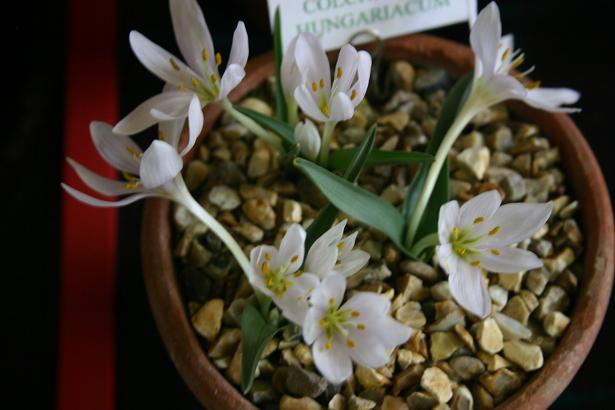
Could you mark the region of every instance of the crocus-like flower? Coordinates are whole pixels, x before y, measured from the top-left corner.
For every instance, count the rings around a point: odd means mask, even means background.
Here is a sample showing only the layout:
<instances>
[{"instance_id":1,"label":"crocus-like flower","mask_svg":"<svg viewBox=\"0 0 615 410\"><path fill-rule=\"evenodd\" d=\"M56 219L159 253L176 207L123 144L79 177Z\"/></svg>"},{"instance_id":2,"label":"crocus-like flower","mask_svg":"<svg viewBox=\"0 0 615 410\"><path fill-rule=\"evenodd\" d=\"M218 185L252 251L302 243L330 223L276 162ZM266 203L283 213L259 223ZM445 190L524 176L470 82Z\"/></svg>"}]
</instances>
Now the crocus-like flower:
<instances>
[{"instance_id":1,"label":"crocus-like flower","mask_svg":"<svg viewBox=\"0 0 615 410\"><path fill-rule=\"evenodd\" d=\"M518 68L524 61L524 55L519 50L515 51L505 45L502 41L500 15L496 2L490 2L479 14L471 30L470 42L475 55L475 67L473 89L467 104L473 103L479 109L510 99L521 100L534 107L550 111L574 112L579 109L559 106L566 104L575 104L580 96L578 92L567 88L540 88L540 82L536 81L530 82L523 77L530 73L532 68L520 74L511 74L512 70Z\"/></svg>"},{"instance_id":2,"label":"crocus-like flower","mask_svg":"<svg viewBox=\"0 0 615 410\"><path fill-rule=\"evenodd\" d=\"M389 350L407 341L412 333L412 329L396 321L389 315L390 301L383 295L373 292L358 292L342 305L346 288L346 280L342 275L335 273L327 276L313 292L310 298L311 306L305 317L303 328L303 338L308 345L313 345L312 350L315 365L324 377L332 383L339 384L352 375L352 361L363 366L373 368L384 366L390 358Z\"/></svg>"},{"instance_id":3,"label":"crocus-like flower","mask_svg":"<svg viewBox=\"0 0 615 410\"><path fill-rule=\"evenodd\" d=\"M67 159L84 183L94 190L106 196L130 195L122 199L114 202L100 200L83 193L65 184L61 186L75 198L90 205L105 207L114 207L126 205L148 196L159 196L168 197L176 191L175 179L183 167L182 156L186 154L194 144L203 124L203 117L198 99L195 95L189 106L189 139L182 151L178 153L179 138L181 129L175 121L161 124L160 136L166 140L154 140L144 153L130 137L114 133L111 126L103 122L94 121L90 125L90 132L93 142L99 153L107 162L122 172L126 180L120 181L105 178L93 172L70 158Z\"/></svg>"},{"instance_id":4,"label":"crocus-like flower","mask_svg":"<svg viewBox=\"0 0 615 410\"><path fill-rule=\"evenodd\" d=\"M284 95L287 102L294 102L294 98L293 96L295 89L302 83L301 73L298 68L296 62L295 53L297 41L301 34L297 34L288 45L282 59L280 70L281 82Z\"/></svg>"},{"instance_id":5,"label":"crocus-like flower","mask_svg":"<svg viewBox=\"0 0 615 410\"><path fill-rule=\"evenodd\" d=\"M448 274L451 293L460 305L474 314L483 318L491 314L491 301L484 283L481 268L491 272L504 273L513 273L541 267L544 263L531 252L514 247L515 244L533 235L549 218L552 208L552 202L538 204L522 203L513 203L500 206L501 198L497 190L493 190L480 194L466 202L460 208L457 201L451 201L443 205L440 210L438 226L438 233L440 244L437 249L437 256L441 265Z\"/></svg>"},{"instance_id":6,"label":"crocus-like flower","mask_svg":"<svg viewBox=\"0 0 615 410\"><path fill-rule=\"evenodd\" d=\"M294 56L296 61L296 65L301 74L302 84L294 90L294 96L298 104L307 115L319 122L337 122L346 120L352 117L355 107L362 101L368 88L371 66L371 55L364 51L357 51L354 47L348 44L341 49L333 76L333 83L331 83L331 75L329 63L326 54L319 41L315 36L307 33L301 33L297 39Z\"/></svg>"},{"instance_id":7,"label":"crocus-like flower","mask_svg":"<svg viewBox=\"0 0 615 410\"><path fill-rule=\"evenodd\" d=\"M299 270L303 263L304 255L305 230L299 224L293 224L288 229L281 242L279 249L268 245L261 245L254 248L250 254L250 263L251 267L248 276L250 283L264 294L272 298L275 304L279 307L286 318L299 325L303 325L303 320L308 308L308 298L312 290L316 288L319 282L317 275Z\"/></svg>"},{"instance_id":8,"label":"crocus-like flower","mask_svg":"<svg viewBox=\"0 0 615 410\"><path fill-rule=\"evenodd\" d=\"M193 95L197 96L202 107L211 102L225 99L229 92L238 85L245 75L245 67L249 53L247 33L243 22L239 22L235 31L228 63L224 74L220 77L217 69L222 60L219 53L215 53L211 36L202 12L195 0L170 0L170 8L176 39L180 50L187 64L155 44L138 32L132 31L129 38L133 51L142 64L154 74L166 82L163 92L150 98L137 107L114 127L114 132L126 135L131 135L139 132L160 121L183 120L190 114L188 108Z\"/></svg>"},{"instance_id":9,"label":"crocus-like flower","mask_svg":"<svg viewBox=\"0 0 615 410\"><path fill-rule=\"evenodd\" d=\"M297 123L294 133L295 141L299 146L301 152L310 160L315 160L319 153L321 145L321 140L319 132L314 123L307 119L303 122Z\"/></svg>"}]
</instances>

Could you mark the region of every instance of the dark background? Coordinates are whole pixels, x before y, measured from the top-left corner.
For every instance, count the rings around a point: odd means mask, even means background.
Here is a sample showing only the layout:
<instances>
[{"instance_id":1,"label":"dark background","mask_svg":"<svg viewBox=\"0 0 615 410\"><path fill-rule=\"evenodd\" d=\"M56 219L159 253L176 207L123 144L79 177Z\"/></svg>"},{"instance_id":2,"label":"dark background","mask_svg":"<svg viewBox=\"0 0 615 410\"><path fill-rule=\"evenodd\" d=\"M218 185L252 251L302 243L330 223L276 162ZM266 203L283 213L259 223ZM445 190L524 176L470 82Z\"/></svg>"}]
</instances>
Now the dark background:
<instances>
[{"instance_id":1,"label":"dark background","mask_svg":"<svg viewBox=\"0 0 615 410\"><path fill-rule=\"evenodd\" d=\"M0 402L13 404L10 408L55 408L57 330L60 251L60 192L62 149L68 1L13 2L14 10L3 10L3 88L5 101L2 121L0 177L8 185L3 191L4 229L1 311L2 346L5 353L0 367L9 383ZM602 167L613 197L615 191L614 166L609 162L612 151L613 125L612 110L615 91L612 66L608 62L615 49L608 37L613 21L613 7L610 1L511 0L499 2L502 11L504 32L514 32L517 45L526 51L529 62L538 66L532 77L544 80L545 86L567 86L581 91L583 112L574 116L574 120L588 139ZM139 232L141 204L120 209L120 228L117 299L116 304L117 341L117 409L195 409L200 407L178 375L163 347L148 307L140 269ZM164 48L177 54L167 2L162 0L119 0L118 46L120 111L122 116L161 88L161 82L140 65L128 48L128 31L139 30ZM573 381L552 408L608 408L615 405L612 352L615 345L614 315L612 304L602 329L586 361ZM245 20L248 31L252 57L271 48L265 1L226 0L222 2L200 1L217 47L226 57L237 19ZM438 35L465 42L467 38L467 26L460 25L433 31ZM94 5L91 18L97 18ZM488 2L479 0L481 9Z\"/></svg>"}]
</instances>

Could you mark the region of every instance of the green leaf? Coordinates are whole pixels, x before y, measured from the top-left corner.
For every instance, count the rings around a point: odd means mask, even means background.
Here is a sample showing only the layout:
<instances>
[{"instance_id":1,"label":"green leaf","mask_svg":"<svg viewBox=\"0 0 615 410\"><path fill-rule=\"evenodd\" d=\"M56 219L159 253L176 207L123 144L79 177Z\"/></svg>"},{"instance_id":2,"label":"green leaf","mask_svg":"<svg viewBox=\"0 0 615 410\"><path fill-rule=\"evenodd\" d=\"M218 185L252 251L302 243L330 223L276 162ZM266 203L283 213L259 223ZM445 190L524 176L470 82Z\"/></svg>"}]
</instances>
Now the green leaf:
<instances>
[{"instance_id":1,"label":"green leaf","mask_svg":"<svg viewBox=\"0 0 615 410\"><path fill-rule=\"evenodd\" d=\"M426 151L427 154L435 155L448 130L465 103L471 89L473 76L471 71L459 80L450 91L444 103L431 139ZM440 207L448 200L448 165L446 161L439 175L425 213L417 231L416 238L420 238L437 230L437 221ZM429 165L423 164L408 189L404 205L404 219L408 220L415 208L427 176Z\"/></svg>"},{"instance_id":2,"label":"green leaf","mask_svg":"<svg viewBox=\"0 0 615 410\"><path fill-rule=\"evenodd\" d=\"M381 198L336 175L312 162L297 157L294 162L296 167L310 179L335 207L357 220L384 233L397 244L401 244L404 227L404 220L396 208Z\"/></svg>"},{"instance_id":3,"label":"green leaf","mask_svg":"<svg viewBox=\"0 0 615 410\"><path fill-rule=\"evenodd\" d=\"M281 79L281 67L283 56L281 27L280 10L278 6L276 8L274 19L274 28L273 32L275 69L275 94L277 113L277 119L286 123L288 122L288 112L286 102L283 91Z\"/></svg>"},{"instance_id":4,"label":"green leaf","mask_svg":"<svg viewBox=\"0 0 615 410\"><path fill-rule=\"evenodd\" d=\"M237 105L233 107L241 113L255 121L259 125L274 132L276 134L280 136L286 149L292 148L295 144L293 128L285 122L279 120L265 115L251 109Z\"/></svg>"},{"instance_id":5,"label":"green leaf","mask_svg":"<svg viewBox=\"0 0 615 410\"><path fill-rule=\"evenodd\" d=\"M253 383L255 371L264 349L267 344L272 338L281 328L273 324L267 322L253 303L247 302L244 308L241 321L242 333L242 344L243 348L242 357L241 382L244 394L249 392Z\"/></svg>"},{"instance_id":6,"label":"green leaf","mask_svg":"<svg viewBox=\"0 0 615 410\"><path fill-rule=\"evenodd\" d=\"M433 162L433 156L429 154L421 152L391 151L374 150L369 154L365 166L392 165L404 165L416 163L429 163ZM333 152L330 157L328 165L331 170L338 170L345 169L356 151L356 147L351 149L340 149Z\"/></svg>"},{"instance_id":7,"label":"green leaf","mask_svg":"<svg viewBox=\"0 0 615 410\"><path fill-rule=\"evenodd\" d=\"M347 159L345 163L346 170L344 176L349 182L355 182L365 165L367 159L373 148L375 137L376 125L374 124L368 131L366 136L360 146L352 151L352 156ZM317 216L307 229L306 233L305 250L309 250L314 241L328 230L333 224L338 213L338 209L330 203L319 212Z\"/></svg>"}]
</instances>

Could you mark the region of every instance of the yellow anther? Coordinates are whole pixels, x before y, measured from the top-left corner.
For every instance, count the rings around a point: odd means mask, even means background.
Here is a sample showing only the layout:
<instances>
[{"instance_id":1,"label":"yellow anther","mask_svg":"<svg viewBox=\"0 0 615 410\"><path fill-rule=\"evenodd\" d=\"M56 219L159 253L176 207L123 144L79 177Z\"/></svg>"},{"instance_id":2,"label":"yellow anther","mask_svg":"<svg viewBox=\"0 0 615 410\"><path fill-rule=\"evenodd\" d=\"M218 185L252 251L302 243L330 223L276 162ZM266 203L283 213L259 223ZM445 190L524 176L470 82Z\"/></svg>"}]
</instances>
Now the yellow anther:
<instances>
[{"instance_id":1,"label":"yellow anther","mask_svg":"<svg viewBox=\"0 0 615 410\"><path fill-rule=\"evenodd\" d=\"M466 254L467 250L466 248L459 248L457 251L457 252L460 256L464 256Z\"/></svg>"},{"instance_id":2,"label":"yellow anther","mask_svg":"<svg viewBox=\"0 0 615 410\"><path fill-rule=\"evenodd\" d=\"M335 299L333 298L329 298L328 304L329 303L331 305L335 305Z\"/></svg>"},{"instance_id":3,"label":"yellow anther","mask_svg":"<svg viewBox=\"0 0 615 410\"><path fill-rule=\"evenodd\" d=\"M208 54L206 49L202 49L201 56L203 61L206 61L208 57Z\"/></svg>"},{"instance_id":4,"label":"yellow anther","mask_svg":"<svg viewBox=\"0 0 615 410\"><path fill-rule=\"evenodd\" d=\"M216 64L217 65L219 66L221 64L222 60L221 54L218 52L215 54Z\"/></svg>"},{"instance_id":5,"label":"yellow anther","mask_svg":"<svg viewBox=\"0 0 615 410\"><path fill-rule=\"evenodd\" d=\"M460 232L459 228L458 227L454 227L452 231L453 233L453 235L458 236Z\"/></svg>"},{"instance_id":6,"label":"yellow anther","mask_svg":"<svg viewBox=\"0 0 615 410\"><path fill-rule=\"evenodd\" d=\"M500 230L501 229L500 226L497 226L495 227L491 230L489 231L488 235L492 236L497 234Z\"/></svg>"},{"instance_id":7,"label":"yellow anther","mask_svg":"<svg viewBox=\"0 0 615 410\"><path fill-rule=\"evenodd\" d=\"M326 327L327 323L325 319L320 319L319 323L320 327L324 327L322 328Z\"/></svg>"},{"instance_id":8,"label":"yellow anther","mask_svg":"<svg viewBox=\"0 0 615 410\"><path fill-rule=\"evenodd\" d=\"M342 241L340 241L337 245L338 250L343 250L345 246L345 243Z\"/></svg>"},{"instance_id":9,"label":"yellow anther","mask_svg":"<svg viewBox=\"0 0 615 410\"><path fill-rule=\"evenodd\" d=\"M211 74L210 77L210 79L211 83L215 84L217 80L217 76L215 74Z\"/></svg>"},{"instance_id":10,"label":"yellow anther","mask_svg":"<svg viewBox=\"0 0 615 410\"><path fill-rule=\"evenodd\" d=\"M475 224L479 224L483 222L484 221L484 217L478 217L472 222Z\"/></svg>"},{"instance_id":11,"label":"yellow anther","mask_svg":"<svg viewBox=\"0 0 615 410\"><path fill-rule=\"evenodd\" d=\"M360 312L355 310L356 311L352 311L351 314L351 316L354 318L356 318L360 316Z\"/></svg>"},{"instance_id":12,"label":"yellow anther","mask_svg":"<svg viewBox=\"0 0 615 410\"><path fill-rule=\"evenodd\" d=\"M338 67L337 70L336 76L338 79L342 77L343 73L343 71L341 67Z\"/></svg>"},{"instance_id":13,"label":"yellow anther","mask_svg":"<svg viewBox=\"0 0 615 410\"><path fill-rule=\"evenodd\" d=\"M267 281L266 285L268 286L266 287L272 287L273 283L273 279L271 278L270 277Z\"/></svg>"},{"instance_id":14,"label":"yellow anther","mask_svg":"<svg viewBox=\"0 0 615 410\"><path fill-rule=\"evenodd\" d=\"M126 189L135 189L139 187L140 185L140 181L136 180L135 181L131 181L126 183L125 186Z\"/></svg>"},{"instance_id":15,"label":"yellow anther","mask_svg":"<svg viewBox=\"0 0 615 410\"><path fill-rule=\"evenodd\" d=\"M271 259L271 254L267 253L265 253L265 259L266 261L270 261Z\"/></svg>"},{"instance_id":16,"label":"yellow anther","mask_svg":"<svg viewBox=\"0 0 615 410\"><path fill-rule=\"evenodd\" d=\"M325 84L325 82L323 78L321 78L319 83L320 87L320 88L324 88Z\"/></svg>"},{"instance_id":17,"label":"yellow anther","mask_svg":"<svg viewBox=\"0 0 615 410\"><path fill-rule=\"evenodd\" d=\"M261 268L262 272L264 273L268 273L270 268L269 263L270 262L266 261L262 263Z\"/></svg>"},{"instance_id":18,"label":"yellow anther","mask_svg":"<svg viewBox=\"0 0 615 410\"><path fill-rule=\"evenodd\" d=\"M362 324L358 324L357 327L358 330L363 331L367 328L366 327L365 325L361 323Z\"/></svg>"},{"instance_id":19,"label":"yellow anther","mask_svg":"<svg viewBox=\"0 0 615 410\"><path fill-rule=\"evenodd\" d=\"M139 180L135 177L124 171L122 171L122 176L128 181L136 181Z\"/></svg>"},{"instance_id":20,"label":"yellow anther","mask_svg":"<svg viewBox=\"0 0 615 410\"><path fill-rule=\"evenodd\" d=\"M128 152L130 154L135 158L137 159L141 157L142 153L138 151L134 148L129 146L126 146L126 149Z\"/></svg>"},{"instance_id":21,"label":"yellow anther","mask_svg":"<svg viewBox=\"0 0 615 410\"><path fill-rule=\"evenodd\" d=\"M500 251L497 249L491 249L490 252L494 255L498 256L500 255Z\"/></svg>"},{"instance_id":22,"label":"yellow anther","mask_svg":"<svg viewBox=\"0 0 615 410\"><path fill-rule=\"evenodd\" d=\"M351 339L347 339L346 344L349 348L354 348L355 346L355 342Z\"/></svg>"},{"instance_id":23,"label":"yellow anther","mask_svg":"<svg viewBox=\"0 0 615 410\"><path fill-rule=\"evenodd\" d=\"M502 62L506 60L506 59L510 53L510 48L506 48L506 49L502 55L501 60Z\"/></svg>"},{"instance_id":24,"label":"yellow anther","mask_svg":"<svg viewBox=\"0 0 615 410\"><path fill-rule=\"evenodd\" d=\"M351 93L350 99L353 100L357 97L357 92L354 88Z\"/></svg>"},{"instance_id":25,"label":"yellow anther","mask_svg":"<svg viewBox=\"0 0 615 410\"><path fill-rule=\"evenodd\" d=\"M330 350L332 347L332 345L328 340L325 344L325 348L326 350Z\"/></svg>"},{"instance_id":26,"label":"yellow anther","mask_svg":"<svg viewBox=\"0 0 615 410\"><path fill-rule=\"evenodd\" d=\"M534 81L527 84L526 83L526 87L528 90L532 90L537 88L540 87L541 83L540 81Z\"/></svg>"},{"instance_id":27,"label":"yellow anther","mask_svg":"<svg viewBox=\"0 0 615 410\"><path fill-rule=\"evenodd\" d=\"M165 136L164 132L159 130L158 135L158 139L163 141L165 140Z\"/></svg>"},{"instance_id":28,"label":"yellow anther","mask_svg":"<svg viewBox=\"0 0 615 410\"><path fill-rule=\"evenodd\" d=\"M315 92L318 90L318 86L317 86L316 82L313 82L311 85L312 91Z\"/></svg>"},{"instance_id":29,"label":"yellow anther","mask_svg":"<svg viewBox=\"0 0 615 410\"><path fill-rule=\"evenodd\" d=\"M474 267L476 267L480 266L480 261L477 260L475 261L470 262L470 265Z\"/></svg>"},{"instance_id":30,"label":"yellow anther","mask_svg":"<svg viewBox=\"0 0 615 410\"><path fill-rule=\"evenodd\" d=\"M299 270L297 271L292 275L297 278L302 276L303 272L304 271Z\"/></svg>"},{"instance_id":31,"label":"yellow anther","mask_svg":"<svg viewBox=\"0 0 615 410\"><path fill-rule=\"evenodd\" d=\"M194 77L192 77L191 80L191 82L194 87L198 87L199 85L199 81Z\"/></svg>"},{"instance_id":32,"label":"yellow anther","mask_svg":"<svg viewBox=\"0 0 615 410\"><path fill-rule=\"evenodd\" d=\"M322 107L321 106L321 111L324 115L328 117L330 113L330 111L329 107L327 103L324 103Z\"/></svg>"},{"instance_id":33,"label":"yellow anther","mask_svg":"<svg viewBox=\"0 0 615 410\"><path fill-rule=\"evenodd\" d=\"M293 256L292 256L290 260L292 264L293 263L298 262L296 261L300 258L296 255L295 255Z\"/></svg>"},{"instance_id":34,"label":"yellow anther","mask_svg":"<svg viewBox=\"0 0 615 410\"><path fill-rule=\"evenodd\" d=\"M172 67L174 70L179 71L180 69L180 68L176 62L172 57L169 57L169 63Z\"/></svg>"},{"instance_id":35,"label":"yellow anther","mask_svg":"<svg viewBox=\"0 0 615 410\"><path fill-rule=\"evenodd\" d=\"M515 69L524 63L525 59L525 57L523 56L521 56L515 60L511 65L511 69Z\"/></svg>"}]
</instances>

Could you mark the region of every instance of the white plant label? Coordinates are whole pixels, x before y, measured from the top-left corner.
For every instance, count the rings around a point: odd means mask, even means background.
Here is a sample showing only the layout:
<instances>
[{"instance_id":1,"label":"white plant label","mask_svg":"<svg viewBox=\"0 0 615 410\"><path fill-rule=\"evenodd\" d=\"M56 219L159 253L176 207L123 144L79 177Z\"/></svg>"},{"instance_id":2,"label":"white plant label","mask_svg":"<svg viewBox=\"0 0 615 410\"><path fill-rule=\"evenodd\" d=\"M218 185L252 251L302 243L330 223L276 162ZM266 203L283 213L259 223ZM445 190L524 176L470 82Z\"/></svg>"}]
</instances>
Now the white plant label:
<instances>
[{"instance_id":1,"label":"white plant label","mask_svg":"<svg viewBox=\"0 0 615 410\"><path fill-rule=\"evenodd\" d=\"M476 0L268 0L270 17L272 23L276 7L280 6L283 43L284 48L298 32L310 32L318 36L326 50L337 49L347 43L356 34L367 30L383 39L426 30L467 21L472 22L476 16ZM352 43L360 43L373 40L373 35L360 35Z\"/></svg>"}]
</instances>

